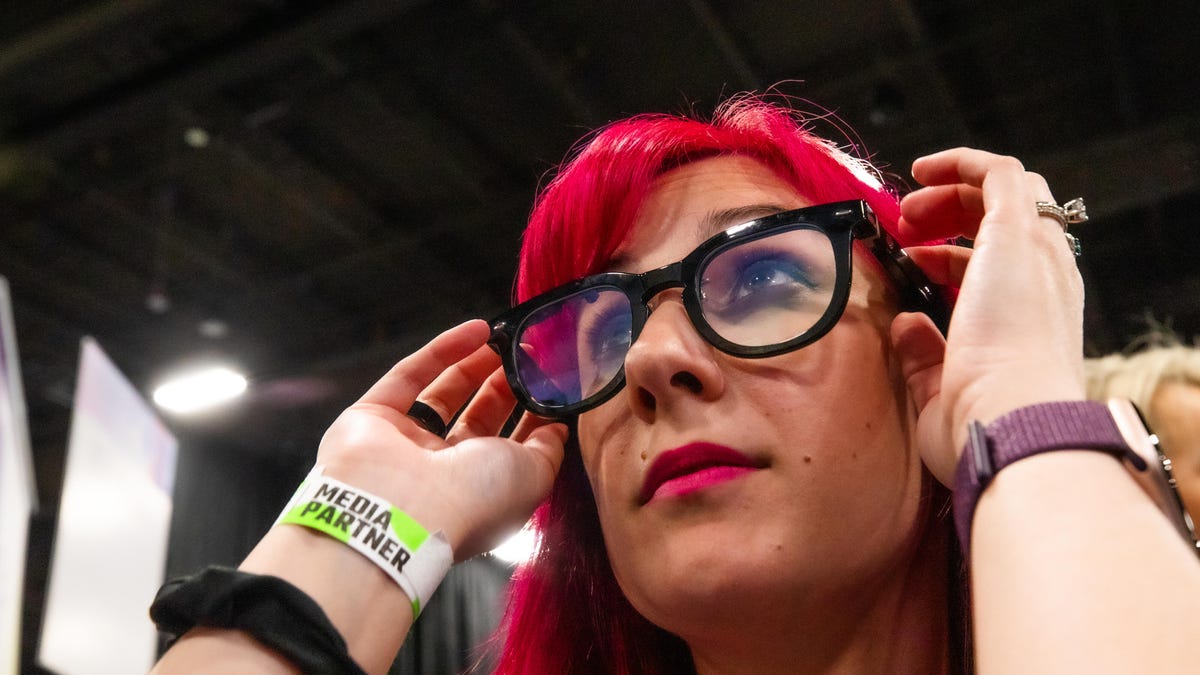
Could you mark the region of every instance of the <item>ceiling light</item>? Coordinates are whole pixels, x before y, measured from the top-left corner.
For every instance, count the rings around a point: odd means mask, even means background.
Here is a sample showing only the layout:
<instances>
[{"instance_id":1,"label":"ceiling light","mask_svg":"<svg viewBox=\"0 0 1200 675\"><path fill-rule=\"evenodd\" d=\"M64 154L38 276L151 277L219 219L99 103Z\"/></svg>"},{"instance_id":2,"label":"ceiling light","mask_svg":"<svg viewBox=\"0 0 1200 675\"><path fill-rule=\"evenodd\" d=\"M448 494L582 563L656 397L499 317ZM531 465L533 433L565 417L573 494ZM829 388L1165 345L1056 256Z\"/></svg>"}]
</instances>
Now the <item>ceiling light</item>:
<instances>
[{"instance_id":1,"label":"ceiling light","mask_svg":"<svg viewBox=\"0 0 1200 675\"><path fill-rule=\"evenodd\" d=\"M153 393L153 400L159 407L170 412L180 414L189 414L199 412L236 398L244 392L248 383L244 376L228 368L222 367L214 367L208 369L181 374L170 379L155 389Z\"/></svg>"},{"instance_id":2,"label":"ceiling light","mask_svg":"<svg viewBox=\"0 0 1200 675\"><path fill-rule=\"evenodd\" d=\"M229 332L229 327L227 323L222 320L214 318L209 318L198 323L197 328L198 332L203 336L210 339L220 339L226 337Z\"/></svg>"},{"instance_id":3,"label":"ceiling light","mask_svg":"<svg viewBox=\"0 0 1200 675\"><path fill-rule=\"evenodd\" d=\"M145 305L148 310L155 314L164 314L170 309L171 303L170 299L166 292L161 288L156 286L150 290L145 299Z\"/></svg>"},{"instance_id":4,"label":"ceiling light","mask_svg":"<svg viewBox=\"0 0 1200 675\"><path fill-rule=\"evenodd\" d=\"M199 149L206 147L209 143L210 137L208 132L204 129L200 127L191 127L184 131L184 140L190 147Z\"/></svg>"}]
</instances>

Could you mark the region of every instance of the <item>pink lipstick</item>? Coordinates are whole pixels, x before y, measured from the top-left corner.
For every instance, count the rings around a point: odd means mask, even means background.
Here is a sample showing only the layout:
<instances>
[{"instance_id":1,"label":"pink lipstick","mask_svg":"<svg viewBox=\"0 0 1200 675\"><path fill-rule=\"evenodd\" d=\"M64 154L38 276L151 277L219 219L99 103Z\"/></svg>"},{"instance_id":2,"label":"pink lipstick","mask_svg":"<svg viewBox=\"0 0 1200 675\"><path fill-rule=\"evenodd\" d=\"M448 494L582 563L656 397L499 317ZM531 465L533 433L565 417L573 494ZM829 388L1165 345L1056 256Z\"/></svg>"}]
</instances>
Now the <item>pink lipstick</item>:
<instances>
[{"instance_id":1,"label":"pink lipstick","mask_svg":"<svg viewBox=\"0 0 1200 675\"><path fill-rule=\"evenodd\" d=\"M700 442L688 444L664 453L655 460L647 473L640 494L640 503L644 504L655 498L684 495L716 484L732 480L762 467L754 462L751 458L729 447L712 443Z\"/></svg>"}]
</instances>

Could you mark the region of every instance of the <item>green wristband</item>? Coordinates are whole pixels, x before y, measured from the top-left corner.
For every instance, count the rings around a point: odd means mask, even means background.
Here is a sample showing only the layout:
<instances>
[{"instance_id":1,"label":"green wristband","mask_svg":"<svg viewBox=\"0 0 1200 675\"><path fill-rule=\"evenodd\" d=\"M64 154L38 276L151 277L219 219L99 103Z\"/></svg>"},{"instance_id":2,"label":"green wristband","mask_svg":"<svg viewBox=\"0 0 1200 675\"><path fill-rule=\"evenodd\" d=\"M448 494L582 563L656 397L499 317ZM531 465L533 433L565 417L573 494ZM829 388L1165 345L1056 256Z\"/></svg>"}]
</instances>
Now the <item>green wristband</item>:
<instances>
[{"instance_id":1,"label":"green wristband","mask_svg":"<svg viewBox=\"0 0 1200 675\"><path fill-rule=\"evenodd\" d=\"M301 484L275 524L299 525L319 531L350 546L385 571L401 588L411 600L414 618L442 580L453 562L453 554L447 541L440 531L431 534L415 520L382 498L324 475L322 466L317 465Z\"/></svg>"}]
</instances>

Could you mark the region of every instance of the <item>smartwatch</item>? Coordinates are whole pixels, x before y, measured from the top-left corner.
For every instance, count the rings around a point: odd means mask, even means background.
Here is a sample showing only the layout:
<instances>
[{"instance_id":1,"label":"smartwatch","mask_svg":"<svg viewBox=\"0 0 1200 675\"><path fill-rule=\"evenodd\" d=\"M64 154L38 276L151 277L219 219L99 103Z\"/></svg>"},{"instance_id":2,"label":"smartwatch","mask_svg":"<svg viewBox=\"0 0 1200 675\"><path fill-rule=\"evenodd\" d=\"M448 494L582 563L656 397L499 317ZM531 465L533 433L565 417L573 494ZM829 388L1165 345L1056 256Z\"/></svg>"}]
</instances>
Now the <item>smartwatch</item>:
<instances>
[{"instance_id":1,"label":"smartwatch","mask_svg":"<svg viewBox=\"0 0 1200 675\"><path fill-rule=\"evenodd\" d=\"M1107 402L1075 401L1042 403L1018 409L999 417L986 427L977 421L970 422L967 443L957 466L953 494L955 524L964 555L969 555L971 522L980 495L997 472L1012 463L1033 455L1056 450L1094 450L1110 454L1120 459L1143 490L1147 493L1193 550L1200 556L1194 525L1180 498L1169 459L1138 409L1127 399L1112 399Z\"/></svg>"},{"instance_id":2,"label":"smartwatch","mask_svg":"<svg viewBox=\"0 0 1200 675\"><path fill-rule=\"evenodd\" d=\"M1153 433L1144 416L1137 406L1127 399L1114 398L1108 400L1107 406L1118 428L1134 453L1144 461L1148 468L1138 471L1127 460L1126 464L1137 482L1155 502L1193 549L1200 555L1200 544L1198 540L1194 522L1183 503L1172 468L1171 460L1165 453L1157 435Z\"/></svg>"}]
</instances>

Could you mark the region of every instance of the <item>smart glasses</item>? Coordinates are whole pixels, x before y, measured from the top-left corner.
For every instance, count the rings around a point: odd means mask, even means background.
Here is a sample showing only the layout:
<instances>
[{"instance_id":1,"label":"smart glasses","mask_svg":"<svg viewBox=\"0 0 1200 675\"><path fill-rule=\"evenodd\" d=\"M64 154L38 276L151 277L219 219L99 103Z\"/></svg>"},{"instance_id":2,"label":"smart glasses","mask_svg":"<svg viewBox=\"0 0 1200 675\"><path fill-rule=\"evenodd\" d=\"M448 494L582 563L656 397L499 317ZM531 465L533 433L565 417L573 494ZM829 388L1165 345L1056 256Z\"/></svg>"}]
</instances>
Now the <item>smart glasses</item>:
<instances>
[{"instance_id":1,"label":"smart glasses","mask_svg":"<svg viewBox=\"0 0 1200 675\"><path fill-rule=\"evenodd\" d=\"M881 264L900 293L902 310L927 312L944 332L949 311L924 275L882 228L868 205L860 199L812 206L770 215L728 229L708 239L680 261L640 274L613 272L592 275L557 287L518 305L493 320L489 345L500 355L508 382L522 406L541 417L560 418L584 412L608 400L624 386L624 359L650 316L649 300L668 288L680 287L687 315L701 337L723 352L743 358L769 357L798 349L818 340L836 324L845 309L851 286L852 241L861 240Z\"/></svg>"}]
</instances>

